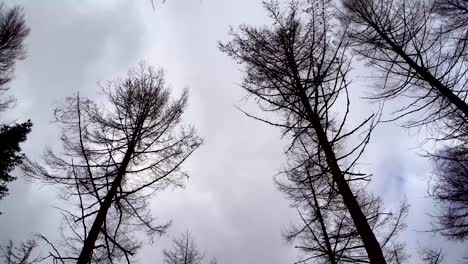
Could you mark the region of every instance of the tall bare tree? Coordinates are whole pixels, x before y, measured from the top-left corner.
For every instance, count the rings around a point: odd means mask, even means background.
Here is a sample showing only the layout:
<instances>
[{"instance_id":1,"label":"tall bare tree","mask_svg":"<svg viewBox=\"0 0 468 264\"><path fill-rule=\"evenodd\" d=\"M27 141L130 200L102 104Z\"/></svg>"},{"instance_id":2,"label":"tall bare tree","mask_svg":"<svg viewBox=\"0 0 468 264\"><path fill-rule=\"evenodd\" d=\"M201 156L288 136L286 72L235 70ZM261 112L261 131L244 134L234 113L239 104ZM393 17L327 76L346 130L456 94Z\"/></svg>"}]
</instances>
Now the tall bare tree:
<instances>
[{"instance_id":1,"label":"tall bare tree","mask_svg":"<svg viewBox=\"0 0 468 264\"><path fill-rule=\"evenodd\" d=\"M319 166L313 166L318 162L323 165L324 160L319 160L319 155L309 156L310 150L305 147L312 145L307 143L307 138L298 138L302 146L295 148L288 153L290 168L277 176L276 181L281 191L285 193L299 213L300 222L290 227L284 235L287 241L292 243L302 252L302 256L298 263L368 263L368 258L364 246L347 209L330 175ZM356 179L349 183L372 229L376 235L388 263L400 263L407 257L404 248L404 244L398 241L398 235L405 226L404 221L408 207L404 202L396 213L385 212L380 199L366 192L362 182Z\"/></svg>"},{"instance_id":2,"label":"tall bare tree","mask_svg":"<svg viewBox=\"0 0 468 264\"><path fill-rule=\"evenodd\" d=\"M349 104L348 97L349 81L347 75L350 69L348 60L345 55L348 47L346 40L335 25L335 19L329 1L309 1L302 3L292 0L287 11L283 11L277 1L263 3L274 23L268 27L240 26L239 32L231 31L232 40L219 46L221 50L245 66L245 76L241 86L254 98L262 110L280 113L279 121L271 121L256 117L256 118L283 129L285 134L291 137L291 148L301 143L301 137L308 137L306 149L310 158L306 159L310 165L307 171L312 171L330 179L340 196L361 240L370 263L386 263L386 258L381 244L378 240L367 217L363 206L350 186L350 182L369 178L356 171L356 162L362 154L365 146L370 138L370 132L374 126L374 116L370 116L353 128L348 127ZM351 139L359 134L364 135L360 142L353 146L349 146ZM334 110L338 104L345 107L344 113Z\"/></svg>"},{"instance_id":3,"label":"tall bare tree","mask_svg":"<svg viewBox=\"0 0 468 264\"><path fill-rule=\"evenodd\" d=\"M406 116L410 119L405 125L409 127L427 128L429 139L435 139L434 143L444 144L442 148L428 154L435 162L435 183L433 189L434 197L441 206L442 211L438 218L439 226L435 228L451 238L460 239L467 239L468 208L466 188L460 187L467 183L468 172L466 165L466 145L468 141L468 105L467 70L468 2L464 0L430 1L398 0L342 0L343 11L342 21L347 30L347 35L354 45L354 50L368 61L375 68L381 71L381 89L375 94L374 99L381 100L390 100L398 98L400 102L406 103L402 108L397 110L395 120Z\"/></svg>"},{"instance_id":4,"label":"tall bare tree","mask_svg":"<svg viewBox=\"0 0 468 264\"><path fill-rule=\"evenodd\" d=\"M173 240L173 248L168 250L168 249L163 250L163 257L164 255L163 263L168 264L201 264L205 256L198 248L195 242L193 235L189 231L185 231L187 232L183 233L178 237Z\"/></svg>"},{"instance_id":5,"label":"tall bare tree","mask_svg":"<svg viewBox=\"0 0 468 264\"><path fill-rule=\"evenodd\" d=\"M138 68L131 70L125 78L108 82L104 90L107 96L107 102L100 106L87 99L77 96L68 98L64 104L55 111L56 120L63 126L62 140L64 152L59 156L48 150L45 156L45 166L32 162L27 162L24 167L25 172L30 176L45 182L61 186L65 200L74 205L76 210L62 209L65 221L74 236L67 236L59 246L53 248L50 255L56 262L91 263L116 263L123 258L128 264L140 244L132 234L138 231L145 231L151 238L156 234L164 233L169 224L156 225L147 208L151 195L170 186L181 186L186 173L180 169L182 163L201 145L201 139L196 134L194 128L182 125L182 115L187 105L188 95L186 89L179 98L172 100L170 91L166 84L164 72L141 64Z\"/></svg>"}]
</instances>

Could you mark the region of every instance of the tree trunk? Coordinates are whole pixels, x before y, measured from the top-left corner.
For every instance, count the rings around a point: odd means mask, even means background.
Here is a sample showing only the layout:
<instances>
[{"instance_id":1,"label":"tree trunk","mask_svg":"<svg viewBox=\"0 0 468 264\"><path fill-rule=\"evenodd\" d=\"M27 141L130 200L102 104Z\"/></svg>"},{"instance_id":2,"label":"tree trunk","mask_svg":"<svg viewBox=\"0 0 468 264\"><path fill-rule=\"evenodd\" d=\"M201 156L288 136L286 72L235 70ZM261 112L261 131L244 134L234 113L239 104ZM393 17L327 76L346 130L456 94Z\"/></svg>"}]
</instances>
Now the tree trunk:
<instances>
[{"instance_id":1,"label":"tree trunk","mask_svg":"<svg viewBox=\"0 0 468 264\"><path fill-rule=\"evenodd\" d=\"M113 200L117 193L118 188L120 185L124 176L134 150L135 143L131 143L128 148L121 165L118 170L117 175L112 184L110 189L106 195L104 201L101 205L96 217L86 239L85 239L83 247L78 259L77 264L86 264L90 263L91 257L94 249L95 243L99 235L101 228L105 221L108 210L112 204Z\"/></svg>"},{"instance_id":2,"label":"tree trunk","mask_svg":"<svg viewBox=\"0 0 468 264\"><path fill-rule=\"evenodd\" d=\"M346 206L352 218L356 228L362 240L369 258L370 263L377 264L383 264L387 262L384 257L379 243L374 234L368 222L348 184L337 162L335 154L327 137L317 117L310 119L318 138L319 143L323 148L327 163L330 168L333 179L336 184ZM309 104L309 108L308 112L312 112ZM311 116L314 116L313 112Z\"/></svg>"},{"instance_id":3,"label":"tree trunk","mask_svg":"<svg viewBox=\"0 0 468 264\"><path fill-rule=\"evenodd\" d=\"M385 264L386 261L379 243L368 222L366 217L362 211L360 206L350 188L338 164L334 151L322 126L319 116L313 112L312 108L300 80L296 64L291 58L289 61L292 72L294 76L294 81L301 100L301 102L305 109L308 120L311 124L316 133L319 145L321 146L323 150L334 181L337 185L339 193L342 195L344 203L348 210L356 228L362 240L369 259L369 262L373 264Z\"/></svg>"}]
</instances>

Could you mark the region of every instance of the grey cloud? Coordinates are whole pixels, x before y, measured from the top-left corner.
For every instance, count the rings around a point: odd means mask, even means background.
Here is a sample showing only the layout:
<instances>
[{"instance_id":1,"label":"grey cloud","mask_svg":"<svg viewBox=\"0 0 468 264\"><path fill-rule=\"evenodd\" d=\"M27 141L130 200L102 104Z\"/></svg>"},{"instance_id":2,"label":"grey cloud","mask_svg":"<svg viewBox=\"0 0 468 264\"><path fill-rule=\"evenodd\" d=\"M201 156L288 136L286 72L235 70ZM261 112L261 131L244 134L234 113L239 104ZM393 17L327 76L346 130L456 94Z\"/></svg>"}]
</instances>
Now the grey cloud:
<instances>
[{"instance_id":1,"label":"grey cloud","mask_svg":"<svg viewBox=\"0 0 468 264\"><path fill-rule=\"evenodd\" d=\"M267 21L259 0L223 1L213 0L193 1L171 0L153 10L149 1L109 1L97 3L93 2L50 1L21 1L33 33L28 40L28 58L18 65L12 92L18 99L18 106L10 113L20 119L32 118L34 129L23 149L33 158L37 158L47 145L57 148L59 131L51 121L53 107L64 98L78 91L86 96L95 96L98 91L96 83L120 76L142 59L152 65L165 67L168 79L177 94L187 85L190 90L190 104L186 115L187 123L193 123L206 142L184 166L190 175L185 189L168 190L155 196L151 206L154 215L163 221L173 219L174 223L167 235L144 247L140 252L138 258L142 264L160 262L162 249L170 246L171 238L188 228L192 231L200 247L210 256L216 256L221 264L243 263L292 263L296 258L296 251L281 240L281 230L298 217L272 183L273 176L282 168L284 144L278 130L248 118L236 109L235 104L255 113L258 109L250 102L243 102L244 93L235 83L242 81L238 66L217 50L217 41L227 39L228 28L242 23L261 24ZM374 174L371 190L384 195L385 205L394 206L406 195L411 206L407 232L402 235L412 253L419 244L442 245L456 256L462 254L463 245L453 245L440 238L416 231L429 226L428 212L433 211L433 204L425 195L425 181L430 173L430 164L415 153L415 138L393 124L378 128L372 139L363 167ZM11 188L12 194L0 202L0 210L6 213L0 217L0 240L23 240L30 232L42 232L53 237L61 220L59 214L52 206L57 198L54 188L42 187L19 180ZM370 112L369 105L359 100L369 86L352 83L357 87L353 91L353 121L357 122Z\"/></svg>"}]
</instances>

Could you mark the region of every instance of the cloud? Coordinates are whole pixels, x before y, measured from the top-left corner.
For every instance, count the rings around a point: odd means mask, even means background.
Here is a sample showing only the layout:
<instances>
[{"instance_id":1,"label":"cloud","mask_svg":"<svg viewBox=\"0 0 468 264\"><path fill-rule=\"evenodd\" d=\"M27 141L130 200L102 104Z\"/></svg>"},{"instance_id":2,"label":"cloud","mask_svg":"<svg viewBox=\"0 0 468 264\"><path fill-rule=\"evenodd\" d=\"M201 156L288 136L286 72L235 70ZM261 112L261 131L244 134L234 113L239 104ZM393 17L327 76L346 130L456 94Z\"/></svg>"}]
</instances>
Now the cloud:
<instances>
[{"instance_id":1,"label":"cloud","mask_svg":"<svg viewBox=\"0 0 468 264\"><path fill-rule=\"evenodd\" d=\"M281 230L296 219L295 211L290 209L287 201L273 185L273 176L282 168L284 144L278 130L248 118L234 107L238 105L256 112L256 106L242 100L244 93L236 84L242 79L238 66L217 49L217 41L226 39L229 26L243 23L261 24L267 21L259 1L191 1L171 0L153 10L149 1L78 1L22 1L32 32L27 42L29 57L18 65L11 92L18 98L18 106L9 113L19 119L31 118L34 123L33 131L24 147L25 152L36 160L47 145L59 149L59 129L51 122L53 108L65 97L77 92L94 98L98 91L96 83L121 76L143 58L152 65L165 67L168 79L177 94L185 87L190 88L190 104L185 117L188 123L193 123L206 142L187 162L184 166L191 176L185 189L169 190L157 194L152 201L151 207L154 215L163 221L173 219L174 223L168 234L140 251L138 258L144 264L161 260L161 250L170 245L172 237L188 228L192 231L201 248L224 264L245 263L292 263L296 258L296 251L281 239ZM408 249L414 253L418 244L442 245L454 255L462 254L461 245L455 246L440 238L433 239L430 234L415 231L428 226L430 220L427 215L434 206L425 195L426 178L430 173L430 164L415 153L415 138L393 124L378 128L365 155L366 169L374 174L371 190L383 195L385 204L393 208L405 195L411 205L408 227L402 238L408 241ZM25 239L30 232L42 232L51 236L57 233L60 217L58 211L51 207L58 199L53 189L19 180L11 186L11 195L0 202L0 210L6 213L0 217L0 238L4 241L11 238L18 240ZM369 86L360 86L357 82L352 105L354 123L360 120L369 112L369 105L358 98Z\"/></svg>"}]
</instances>

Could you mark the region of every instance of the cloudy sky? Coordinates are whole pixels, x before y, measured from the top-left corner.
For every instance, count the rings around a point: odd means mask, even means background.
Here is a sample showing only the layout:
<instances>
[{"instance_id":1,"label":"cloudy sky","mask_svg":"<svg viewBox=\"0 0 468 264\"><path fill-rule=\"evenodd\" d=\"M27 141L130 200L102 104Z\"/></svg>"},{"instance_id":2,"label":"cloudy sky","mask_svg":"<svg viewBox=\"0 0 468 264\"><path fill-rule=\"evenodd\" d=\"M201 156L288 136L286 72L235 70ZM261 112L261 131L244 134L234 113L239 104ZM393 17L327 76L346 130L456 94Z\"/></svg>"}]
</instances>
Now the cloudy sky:
<instances>
[{"instance_id":1,"label":"cloudy sky","mask_svg":"<svg viewBox=\"0 0 468 264\"><path fill-rule=\"evenodd\" d=\"M224 264L255 263L281 264L295 262L298 253L281 239L281 231L296 220L295 212L273 185L273 177L285 162L283 154L285 142L280 140L280 131L245 117L235 106L255 111L255 106L244 100L244 92L236 85L241 79L240 67L217 49L217 41L226 39L230 25L268 23L259 0L168 0L164 5L155 0L156 10L152 9L150 0L62 1L25 1L7 1L23 6L32 33L27 40L28 58L18 64L11 92L18 100L16 107L0 118L11 121L31 119L35 125L23 150L33 159L38 159L46 146L60 150L59 129L51 122L53 108L66 97L77 92L94 98L98 91L97 83L121 76L141 60L166 69L168 81L177 93L187 86L190 91L190 105L185 116L187 121L193 124L206 142L185 165L191 176L185 189L170 189L154 197L151 208L154 215L163 220L174 220L167 235L144 247L139 253L138 258L142 264L160 263L162 249L170 245L172 237L187 229L191 230L201 248ZM417 248L423 246L442 247L447 255L447 263L453 263L468 246L448 241L425 231L430 228L430 213L434 213L434 205L426 193L431 166L428 161L418 156L418 145L421 141L414 132L401 129L395 124L384 124L376 130L363 162L374 175L370 189L382 196L387 207L392 208L406 198L411 206L407 221L408 227L401 237L407 244L408 251L416 255ZM16 172L20 179L9 186L12 194L0 201L0 243L9 240L20 241L37 232L54 239L61 221L60 213L53 207L58 199L56 189L21 180L21 172ZM359 98L370 85L356 80L354 84L354 117L358 120L371 111L373 106Z\"/></svg>"}]
</instances>

